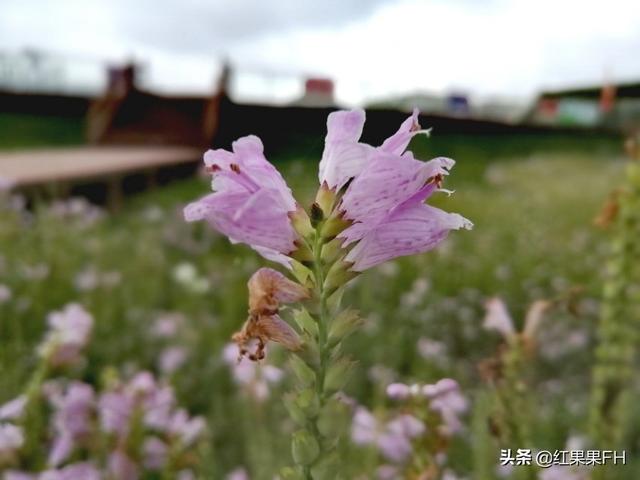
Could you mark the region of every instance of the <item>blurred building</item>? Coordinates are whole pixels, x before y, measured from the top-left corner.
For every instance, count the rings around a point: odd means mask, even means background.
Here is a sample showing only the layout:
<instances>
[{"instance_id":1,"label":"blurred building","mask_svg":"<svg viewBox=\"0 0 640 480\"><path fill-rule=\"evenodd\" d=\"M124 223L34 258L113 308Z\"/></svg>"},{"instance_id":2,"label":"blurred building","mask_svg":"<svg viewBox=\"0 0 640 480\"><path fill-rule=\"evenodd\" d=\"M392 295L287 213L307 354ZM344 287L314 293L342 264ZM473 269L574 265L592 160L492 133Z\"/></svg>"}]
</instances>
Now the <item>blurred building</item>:
<instances>
[{"instance_id":1,"label":"blurred building","mask_svg":"<svg viewBox=\"0 0 640 480\"><path fill-rule=\"evenodd\" d=\"M615 130L629 131L640 129L640 82L621 84L607 84L589 87L544 92L539 95L529 115L529 120L535 123L548 125L565 126L600 127Z\"/></svg>"},{"instance_id":2,"label":"blurred building","mask_svg":"<svg viewBox=\"0 0 640 480\"><path fill-rule=\"evenodd\" d=\"M215 124L209 117L217 117L216 97L192 96L174 96L160 95L140 89L137 85L138 68L134 63L118 67L112 66L107 69L108 84L104 93L92 102L87 115L87 135L90 143L109 144L143 144L208 145L214 133Z\"/></svg>"},{"instance_id":3,"label":"blurred building","mask_svg":"<svg viewBox=\"0 0 640 480\"><path fill-rule=\"evenodd\" d=\"M305 82L305 91L303 96L299 99L293 102L293 105L312 107L330 107L335 105L334 90L334 83L331 79L323 78L308 78Z\"/></svg>"}]
</instances>

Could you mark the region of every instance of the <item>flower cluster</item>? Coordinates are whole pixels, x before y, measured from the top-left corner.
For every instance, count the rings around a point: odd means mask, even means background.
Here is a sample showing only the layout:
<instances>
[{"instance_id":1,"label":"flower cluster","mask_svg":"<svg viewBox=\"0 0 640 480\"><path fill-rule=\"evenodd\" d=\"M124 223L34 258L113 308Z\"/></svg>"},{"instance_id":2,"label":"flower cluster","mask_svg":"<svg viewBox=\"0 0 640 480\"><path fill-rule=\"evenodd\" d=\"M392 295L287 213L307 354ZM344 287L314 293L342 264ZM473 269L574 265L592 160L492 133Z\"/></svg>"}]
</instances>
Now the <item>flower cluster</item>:
<instances>
[{"instance_id":1,"label":"flower cluster","mask_svg":"<svg viewBox=\"0 0 640 480\"><path fill-rule=\"evenodd\" d=\"M351 440L358 445L375 445L383 456L389 461L397 463L403 463L408 459L413 451L412 440L423 435L426 431L426 426L420 419L408 414L401 414L385 423L379 422L373 414L364 407L357 407L353 419L351 431Z\"/></svg>"},{"instance_id":2,"label":"flower cluster","mask_svg":"<svg viewBox=\"0 0 640 480\"><path fill-rule=\"evenodd\" d=\"M384 459L390 463L381 467L378 471L379 478L414 478L410 475L423 473L425 466L424 461L416 461L416 457L437 459L438 464L427 467L438 470L443 467L446 459L446 447L450 436L461 430L462 426L459 416L468 409L468 401L461 393L457 382L451 379L442 379L435 383L427 385L394 383L387 386L387 396L392 400L401 404L403 410L385 421L381 421L363 406L356 407L352 422L351 439L357 445L366 445L375 446Z\"/></svg>"},{"instance_id":3,"label":"flower cluster","mask_svg":"<svg viewBox=\"0 0 640 480\"><path fill-rule=\"evenodd\" d=\"M462 428L462 424L459 418L461 414L465 413L468 407L468 402L461 392L458 383L452 379L446 378L440 380L434 384L426 384L422 385L418 384L408 385L401 383L394 383L387 386L386 393L389 398L398 401L419 400L426 400L430 410L438 414L440 418L438 428L440 434L447 436L459 432Z\"/></svg>"},{"instance_id":4,"label":"flower cluster","mask_svg":"<svg viewBox=\"0 0 640 480\"><path fill-rule=\"evenodd\" d=\"M473 227L470 221L456 214L447 213L424 203L434 192L439 190L443 179L454 165L454 160L439 157L428 162L419 161L406 149L412 137L425 131L419 127L417 110L402 124L397 132L376 148L359 141L365 122L365 112L360 110L334 112L328 117L324 151L319 166L319 180L321 185L317 205L322 208L323 190L342 194L336 205L331 205L333 212L323 212L343 221L341 231L336 233L342 247L350 250L345 258L353 271L360 272L394 258L423 252L432 249L445 238L450 230ZM213 177L212 184L213 193L185 207L185 218L190 221L205 220L235 243L246 243L267 258L289 267L303 243L303 234L295 225L295 215L299 208L282 176L265 158L261 141L256 136L248 136L235 141L231 152L221 149L207 151L204 157L206 167Z\"/></svg>"},{"instance_id":5,"label":"flower cluster","mask_svg":"<svg viewBox=\"0 0 640 480\"><path fill-rule=\"evenodd\" d=\"M198 460L192 449L202 440L206 426L203 418L191 416L177 403L173 389L169 384L158 380L149 372L144 371L134 374L126 383L113 373L105 374L104 386L98 391L90 384L65 377L48 378L54 367L82 364L82 351L87 345L93 322L90 314L78 305L73 304L49 316L49 330L40 348L41 365L34 373L26 392L0 407L0 468L6 471L3 480L65 480L115 478L122 480L135 480L152 471L184 480L194 479ZM46 468L42 471L37 465L42 465Z\"/></svg>"}]
</instances>

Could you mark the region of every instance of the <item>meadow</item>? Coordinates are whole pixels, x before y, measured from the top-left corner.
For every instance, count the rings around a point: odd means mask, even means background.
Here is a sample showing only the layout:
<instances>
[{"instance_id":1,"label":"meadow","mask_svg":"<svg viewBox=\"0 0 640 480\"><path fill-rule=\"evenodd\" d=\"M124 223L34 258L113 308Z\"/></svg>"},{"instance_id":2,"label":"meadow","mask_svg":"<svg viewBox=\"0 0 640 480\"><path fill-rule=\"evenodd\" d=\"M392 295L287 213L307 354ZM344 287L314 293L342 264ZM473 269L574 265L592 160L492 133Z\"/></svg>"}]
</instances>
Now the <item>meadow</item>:
<instances>
[{"instance_id":1,"label":"meadow","mask_svg":"<svg viewBox=\"0 0 640 480\"><path fill-rule=\"evenodd\" d=\"M363 406L379 418L410 408L387 396L388 384L433 384L444 377L456 380L466 401L460 430L451 437L438 479L536 478L500 466L499 388L486 369L506 345L500 333L483 326L488 299L499 296L506 304L518 331L531 304L542 299L552 302L518 371L519 424L527 426L529 445L513 444L511 448L563 449L587 441L590 387L605 263L610 251L611 232L593 225L610 192L623 182L624 155L618 140L594 138L484 138L477 135L414 140L416 157L450 156L458 161L445 185L454 195L437 194L432 203L446 210L461 213L475 224L473 231L453 232L442 246L432 252L392 262L366 272L348 286L344 302L356 307L366 321L342 346L359 362L344 393L352 405ZM206 431L198 445L199 479L235 478L272 479L282 467L291 464L290 435L294 428L282 400L293 381L283 350L273 346L262 364L242 372L224 350L247 316L247 279L267 262L245 246L237 246L202 223L185 223L181 210L186 203L209 192L209 179L196 177L130 198L121 211L112 213L79 201L37 201L27 210L16 195L6 193L0 201L0 286L4 286L0 307L0 405L20 394L38 366L37 347L45 334L47 314L78 302L96 321L85 365L66 374L98 386L113 374L125 378L140 370L151 371L174 386L180 405L206 419ZM296 197L310 203L317 187L317 143L269 158L285 176ZM387 461L375 447L341 443L342 477L349 479L377 478L375 471ZM636 479L640 468L636 459L640 412L636 406L630 436L636 449L627 451L632 464L616 471L620 478ZM552 478L584 478L565 473ZM166 478L152 473L143 478Z\"/></svg>"}]
</instances>

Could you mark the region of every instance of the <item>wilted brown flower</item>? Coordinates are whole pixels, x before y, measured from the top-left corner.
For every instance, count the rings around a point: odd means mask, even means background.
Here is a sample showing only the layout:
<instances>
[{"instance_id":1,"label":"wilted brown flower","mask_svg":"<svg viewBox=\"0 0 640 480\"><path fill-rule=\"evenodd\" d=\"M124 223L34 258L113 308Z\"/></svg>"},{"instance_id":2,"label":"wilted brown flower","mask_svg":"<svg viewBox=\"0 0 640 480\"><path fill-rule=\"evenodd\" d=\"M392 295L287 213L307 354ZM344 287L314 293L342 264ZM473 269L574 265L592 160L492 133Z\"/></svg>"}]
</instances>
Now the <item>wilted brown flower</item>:
<instances>
[{"instance_id":1,"label":"wilted brown flower","mask_svg":"<svg viewBox=\"0 0 640 480\"><path fill-rule=\"evenodd\" d=\"M286 348L294 351L300 349L302 345L300 338L293 328L278 315L280 304L285 303L291 303L308 298L309 292L306 288L288 279L280 273L270 268L262 268L253 274L248 283L249 295L249 315L241 330L232 335L232 340L238 344L241 359L246 353L250 359L254 361L263 359L265 355L264 349L268 341L272 341L282 344ZM258 343L253 354L247 351L253 339Z\"/></svg>"}]
</instances>

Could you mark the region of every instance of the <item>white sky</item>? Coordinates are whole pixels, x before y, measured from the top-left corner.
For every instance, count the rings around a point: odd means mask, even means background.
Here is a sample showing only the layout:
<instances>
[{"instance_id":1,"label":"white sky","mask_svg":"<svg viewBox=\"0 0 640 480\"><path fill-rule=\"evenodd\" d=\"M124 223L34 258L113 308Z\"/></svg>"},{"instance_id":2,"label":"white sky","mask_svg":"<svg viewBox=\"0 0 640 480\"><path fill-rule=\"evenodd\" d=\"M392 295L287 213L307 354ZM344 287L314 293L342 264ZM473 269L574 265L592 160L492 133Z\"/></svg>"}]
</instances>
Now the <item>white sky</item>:
<instances>
[{"instance_id":1,"label":"white sky","mask_svg":"<svg viewBox=\"0 0 640 480\"><path fill-rule=\"evenodd\" d=\"M268 94L280 99L299 93L299 85L291 80L297 75L314 74L335 79L338 99L347 105L403 93L465 91L480 97L502 96L524 98L541 89L602 82L604 78L619 81L640 80L640 0L422 0L312 0L0 0L0 51L36 47L82 58L119 62L131 57L145 61L147 86L177 93L210 91L221 58L228 58L244 73L237 87L243 96ZM96 82L77 68L75 80Z\"/></svg>"}]
</instances>

